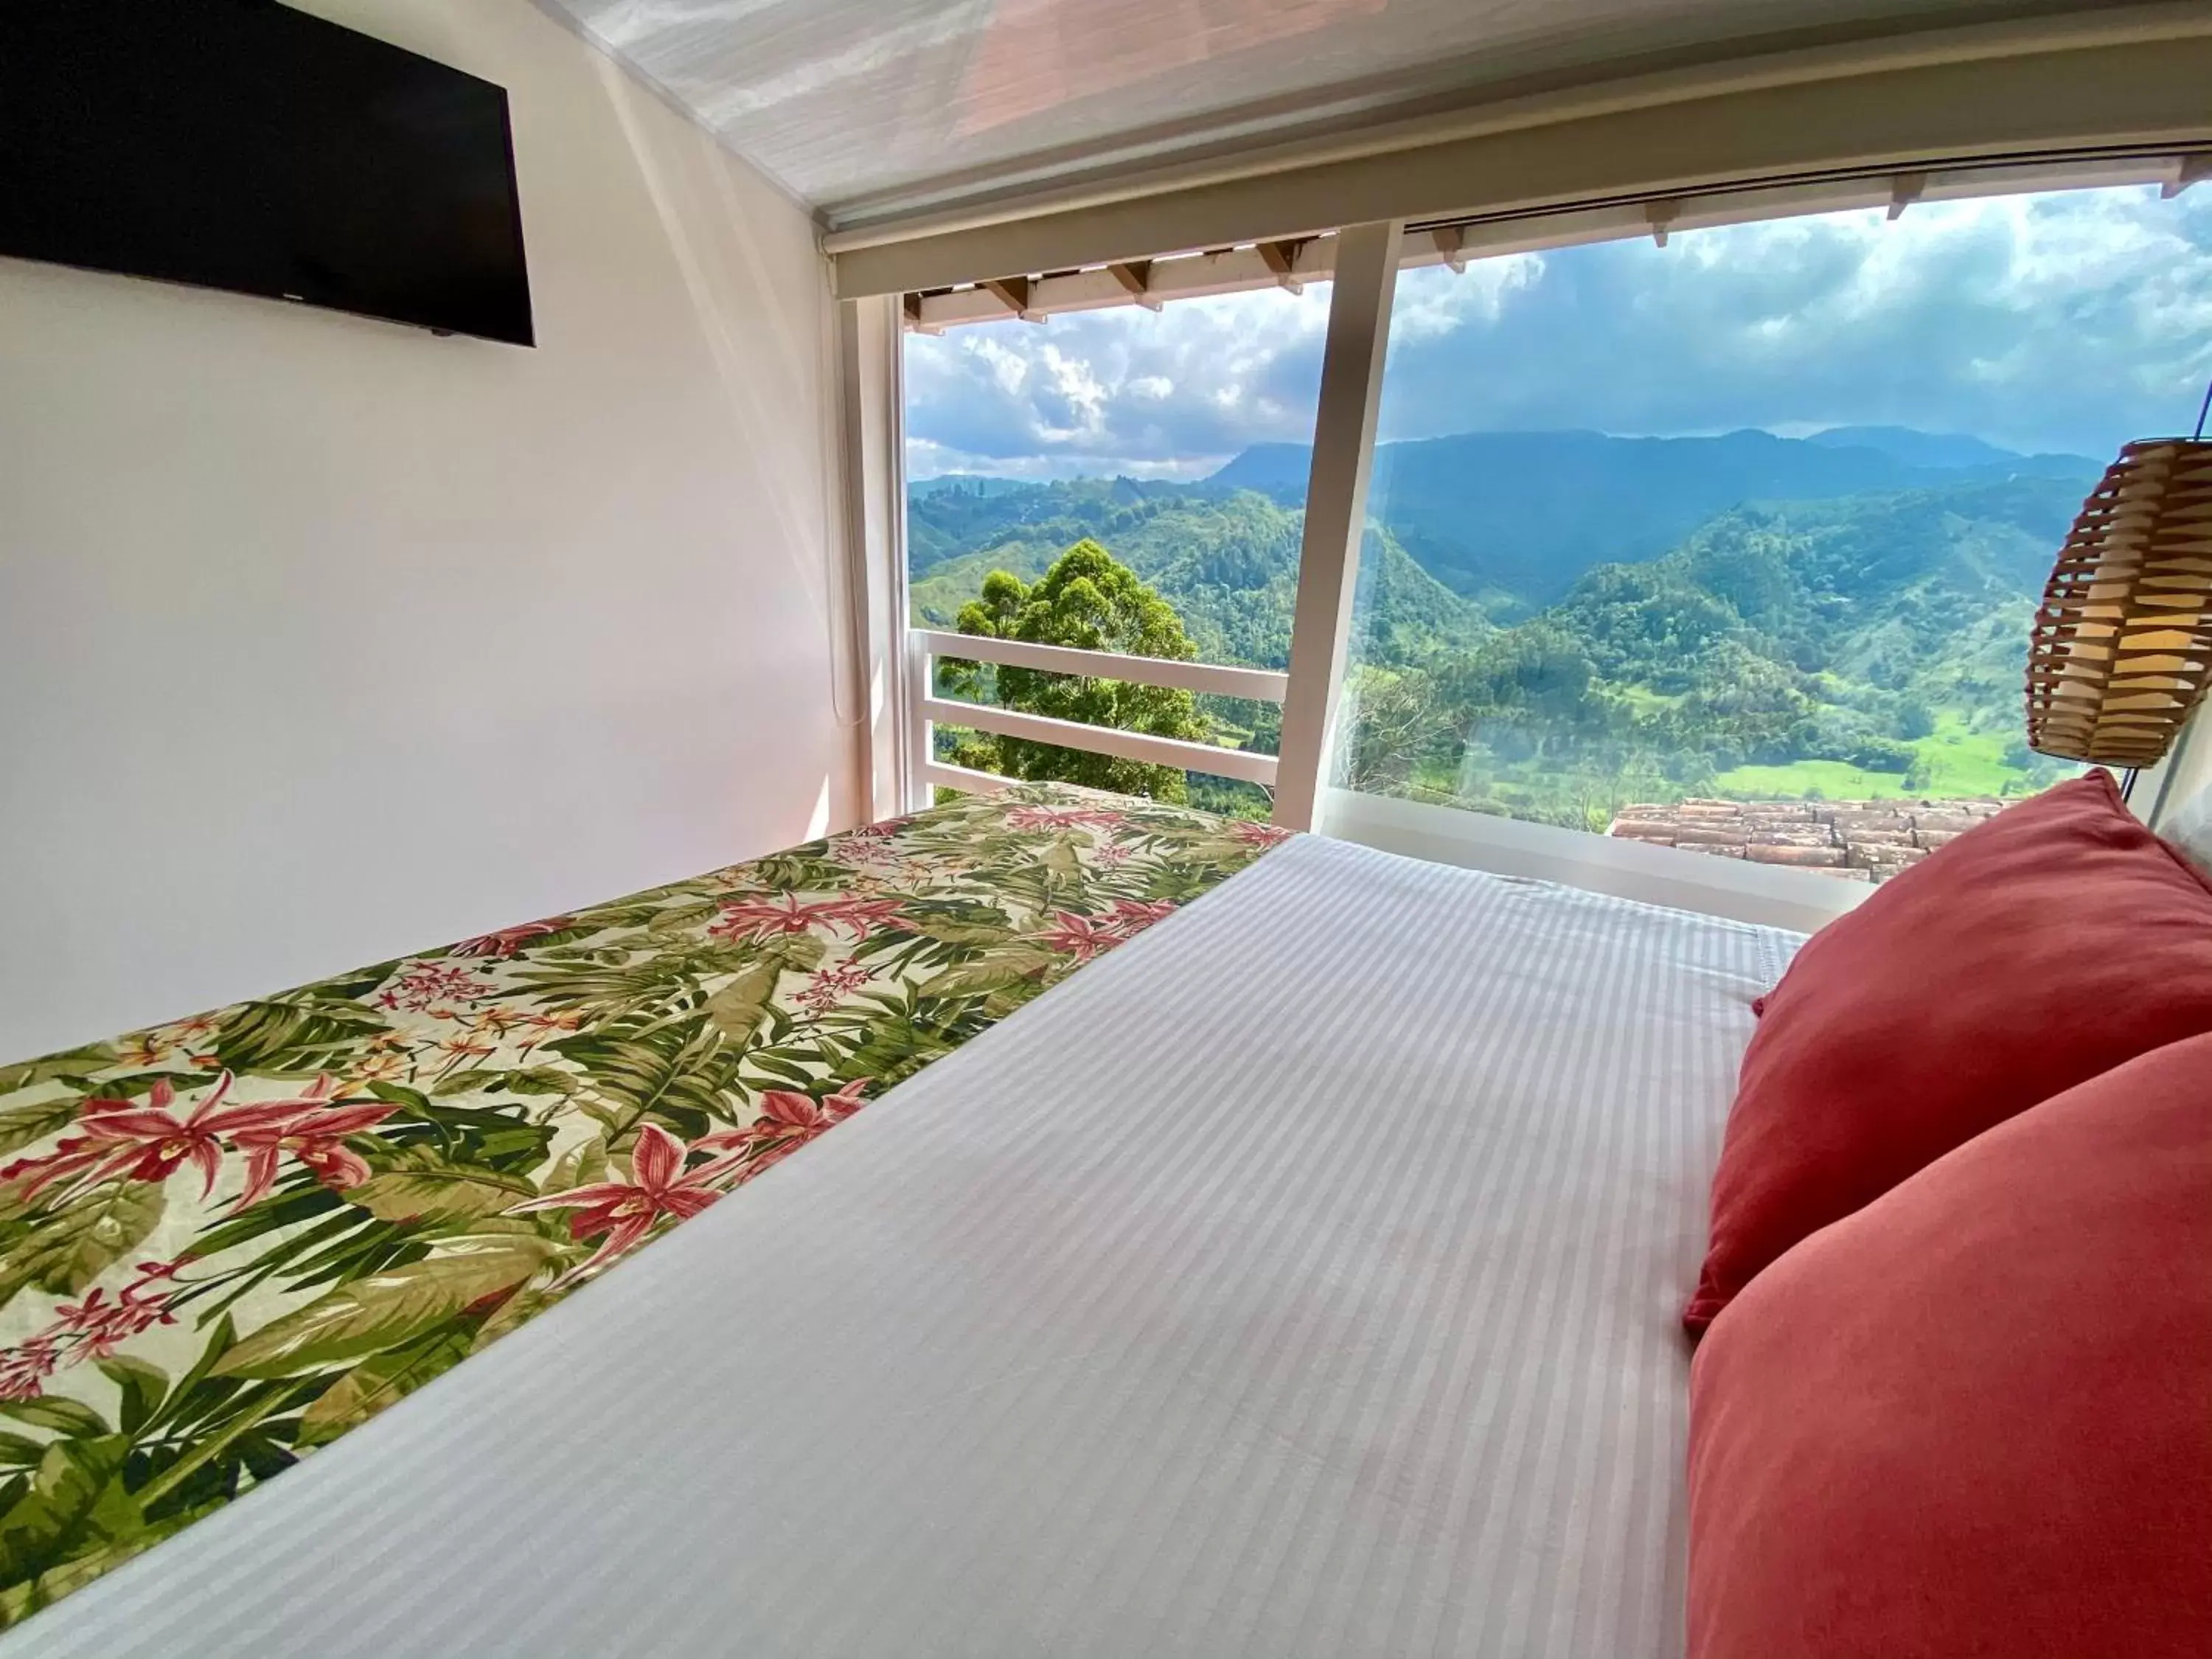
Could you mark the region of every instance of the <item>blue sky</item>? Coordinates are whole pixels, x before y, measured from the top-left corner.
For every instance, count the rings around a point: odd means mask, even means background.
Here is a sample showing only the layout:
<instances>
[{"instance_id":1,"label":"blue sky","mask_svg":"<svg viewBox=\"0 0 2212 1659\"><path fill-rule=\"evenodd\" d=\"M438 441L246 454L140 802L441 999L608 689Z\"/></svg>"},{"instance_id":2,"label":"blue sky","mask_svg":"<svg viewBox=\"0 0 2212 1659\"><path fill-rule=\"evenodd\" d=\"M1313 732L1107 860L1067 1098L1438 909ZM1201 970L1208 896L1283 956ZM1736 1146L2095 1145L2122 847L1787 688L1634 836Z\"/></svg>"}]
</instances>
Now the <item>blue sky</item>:
<instances>
[{"instance_id":1,"label":"blue sky","mask_svg":"<svg viewBox=\"0 0 2212 1659\"><path fill-rule=\"evenodd\" d=\"M1679 234L1664 250L1642 240L1478 261L1457 276L1441 267L1406 273L1399 286L1382 421L1386 441L1476 430L1587 428L1668 436L1760 426L1788 435L1839 424L1881 423L1971 434L2013 448L2106 455L2125 439L2187 430L2212 365L2212 185L2167 202L2148 186L1917 206L1892 223L1877 210ZM1016 477L1201 477L1251 443L1310 438L1328 295L1325 285L1296 297L1279 290L1056 318L1042 327L1009 321L908 339L908 471L918 478L956 471Z\"/></svg>"}]
</instances>

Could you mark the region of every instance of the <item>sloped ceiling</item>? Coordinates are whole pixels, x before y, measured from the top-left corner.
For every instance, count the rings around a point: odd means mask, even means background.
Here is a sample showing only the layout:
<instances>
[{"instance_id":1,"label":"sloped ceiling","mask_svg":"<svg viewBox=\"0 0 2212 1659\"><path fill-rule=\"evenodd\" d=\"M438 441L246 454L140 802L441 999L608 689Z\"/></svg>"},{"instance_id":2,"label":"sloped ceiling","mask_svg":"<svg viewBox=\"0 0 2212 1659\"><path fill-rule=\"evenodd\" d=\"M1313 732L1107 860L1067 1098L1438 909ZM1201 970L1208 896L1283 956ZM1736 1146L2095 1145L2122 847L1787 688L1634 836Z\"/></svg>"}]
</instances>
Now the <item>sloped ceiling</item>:
<instances>
[{"instance_id":1,"label":"sloped ceiling","mask_svg":"<svg viewBox=\"0 0 2212 1659\"><path fill-rule=\"evenodd\" d=\"M834 226L1178 154L1273 141L1491 90L1648 68L1790 44L2095 7L2094 0L540 0L568 17Z\"/></svg>"}]
</instances>

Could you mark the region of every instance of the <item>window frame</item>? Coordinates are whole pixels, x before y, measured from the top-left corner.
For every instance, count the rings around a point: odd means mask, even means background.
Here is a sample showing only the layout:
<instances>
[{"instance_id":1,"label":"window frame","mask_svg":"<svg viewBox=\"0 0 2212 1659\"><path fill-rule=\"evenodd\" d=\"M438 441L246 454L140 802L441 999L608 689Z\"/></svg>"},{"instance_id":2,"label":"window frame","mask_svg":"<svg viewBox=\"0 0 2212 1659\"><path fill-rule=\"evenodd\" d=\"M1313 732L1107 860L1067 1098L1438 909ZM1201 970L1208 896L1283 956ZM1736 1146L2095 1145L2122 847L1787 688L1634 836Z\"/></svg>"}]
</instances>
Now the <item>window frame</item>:
<instances>
[{"instance_id":1,"label":"window frame","mask_svg":"<svg viewBox=\"0 0 2212 1659\"><path fill-rule=\"evenodd\" d=\"M932 694L930 631L911 625L905 592L903 336L1018 314L1040 322L1051 314L1321 279L1332 284L1288 673L1280 677L1284 737L1272 772L1276 823L1429 858L1806 932L1863 901L1873 887L1789 867L1757 866L1444 806L1361 795L1327 781L1339 718L1396 278L1404 269L1650 235L1662 240L1673 231L1886 205L1893 218L1922 202L2156 183L2175 195L2204 175L2201 162L2161 145L2119 153L1893 167L1783 181L1763 179L1679 194L1470 217L1357 223L1291 244L1245 244L1149 266L1135 262L842 302L847 325L848 458L857 491L889 504L855 523L856 590L884 605L869 657L897 665L895 686L870 682L872 798L878 817L919 810L937 785L983 789L999 782L938 762L931 752L930 716L951 712ZM2146 817L2163 794L2164 762L2134 793ZM1152 684L1139 659L1070 652L1118 666L1118 677ZM1200 673L1255 677L1263 672L1202 664ZM874 378L851 343L872 338ZM1167 739L1138 738L1151 760Z\"/></svg>"}]
</instances>

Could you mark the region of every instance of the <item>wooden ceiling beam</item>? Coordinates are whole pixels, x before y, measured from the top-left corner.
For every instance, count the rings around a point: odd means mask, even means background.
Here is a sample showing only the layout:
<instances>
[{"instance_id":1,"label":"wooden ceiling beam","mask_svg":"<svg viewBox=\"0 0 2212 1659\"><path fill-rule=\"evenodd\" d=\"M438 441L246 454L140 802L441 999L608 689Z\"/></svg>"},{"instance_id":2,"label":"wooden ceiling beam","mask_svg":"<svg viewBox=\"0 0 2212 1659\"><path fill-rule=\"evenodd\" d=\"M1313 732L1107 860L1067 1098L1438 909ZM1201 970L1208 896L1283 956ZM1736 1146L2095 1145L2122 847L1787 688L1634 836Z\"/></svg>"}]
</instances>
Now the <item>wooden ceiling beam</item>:
<instances>
[{"instance_id":1,"label":"wooden ceiling beam","mask_svg":"<svg viewBox=\"0 0 2212 1659\"><path fill-rule=\"evenodd\" d=\"M1107 268L1109 273L1139 306L1154 312L1163 310L1163 301L1150 288L1152 260L1110 264Z\"/></svg>"},{"instance_id":2,"label":"wooden ceiling beam","mask_svg":"<svg viewBox=\"0 0 2212 1659\"><path fill-rule=\"evenodd\" d=\"M1255 249L1267 267L1276 276L1279 285L1294 294L1303 294L1304 283L1296 271L1297 255L1304 242L1295 241L1267 241L1255 244Z\"/></svg>"},{"instance_id":3,"label":"wooden ceiling beam","mask_svg":"<svg viewBox=\"0 0 2212 1659\"><path fill-rule=\"evenodd\" d=\"M1005 305L1010 313L1025 321L1040 324L1045 321L1043 314L1033 309L1030 304L1031 283L1026 276L985 280L981 285Z\"/></svg>"},{"instance_id":4,"label":"wooden ceiling beam","mask_svg":"<svg viewBox=\"0 0 2212 1659\"><path fill-rule=\"evenodd\" d=\"M902 298L902 316L905 327L913 331L933 337L941 337L945 331L941 325L933 324L925 319L922 294L909 291Z\"/></svg>"}]
</instances>

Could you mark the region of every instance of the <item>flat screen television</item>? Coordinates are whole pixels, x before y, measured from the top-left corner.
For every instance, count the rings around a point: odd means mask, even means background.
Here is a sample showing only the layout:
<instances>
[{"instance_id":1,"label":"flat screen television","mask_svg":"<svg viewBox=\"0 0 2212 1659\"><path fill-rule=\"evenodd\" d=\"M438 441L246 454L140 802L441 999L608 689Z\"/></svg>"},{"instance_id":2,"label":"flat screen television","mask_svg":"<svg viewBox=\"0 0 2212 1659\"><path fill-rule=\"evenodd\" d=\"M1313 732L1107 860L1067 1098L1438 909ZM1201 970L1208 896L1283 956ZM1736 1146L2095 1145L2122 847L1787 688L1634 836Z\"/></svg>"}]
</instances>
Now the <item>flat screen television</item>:
<instances>
[{"instance_id":1,"label":"flat screen television","mask_svg":"<svg viewBox=\"0 0 2212 1659\"><path fill-rule=\"evenodd\" d=\"M0 0L0 254L279 298L455 333L532 345L533 331L506 95L500 87L269 0Z\"/></svg>"}]
</instances>

